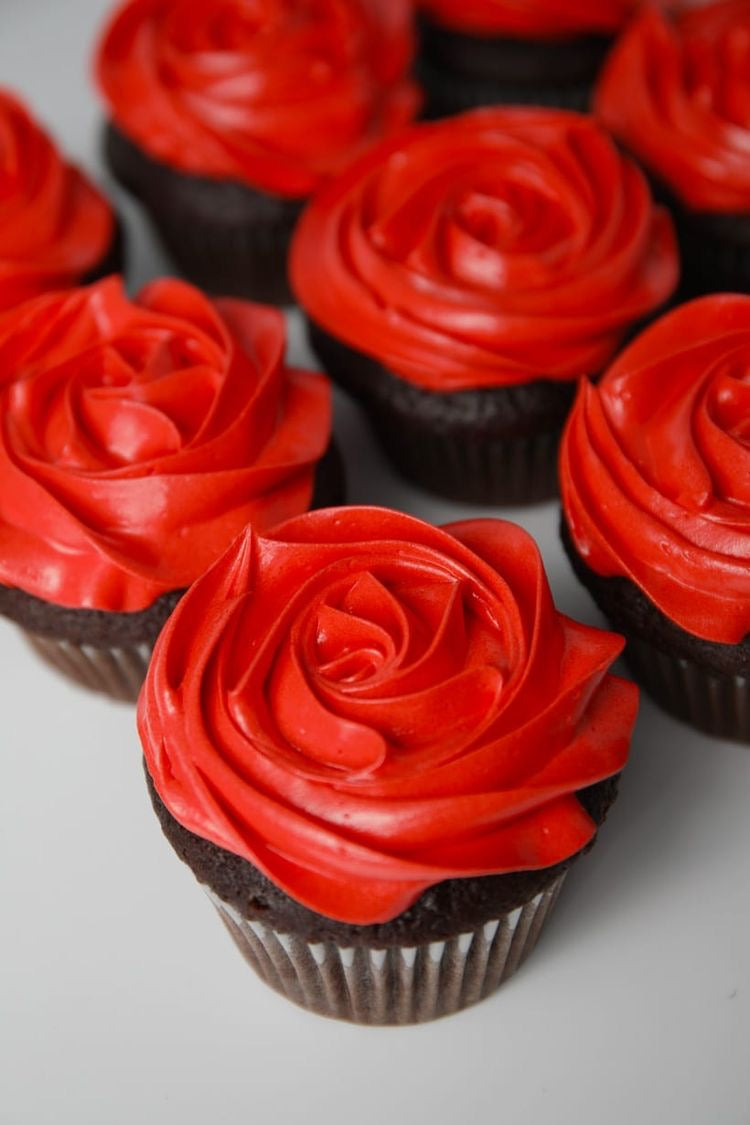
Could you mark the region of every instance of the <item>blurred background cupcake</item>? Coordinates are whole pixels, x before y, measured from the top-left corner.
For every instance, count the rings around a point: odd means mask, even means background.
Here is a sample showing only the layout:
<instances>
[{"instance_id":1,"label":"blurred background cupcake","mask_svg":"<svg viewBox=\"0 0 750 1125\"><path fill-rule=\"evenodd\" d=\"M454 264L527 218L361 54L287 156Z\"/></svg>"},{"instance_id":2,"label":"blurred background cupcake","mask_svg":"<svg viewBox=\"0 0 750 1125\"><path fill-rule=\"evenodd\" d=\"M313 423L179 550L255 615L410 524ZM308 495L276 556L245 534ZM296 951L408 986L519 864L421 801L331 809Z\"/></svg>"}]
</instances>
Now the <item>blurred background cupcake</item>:
<instances>
[{"instance_id":1,"label":"blurred background cupcake","mask_svg":"<svg viewBox=\"0 0 750 1125\"><path fill-rule=\"evenodd\" d=\"M683 260L682 293L686 296L715 291L750 292L750 0L724 0L681 9L671 15L648 9L624 34L606 63L596 93L595 110L600 119L646 169L659 197L668 203L675 219Z\"/></svg>"},{"instance_id":2,"label":"blurred background cupcake","mask_svg":"<svg viewBox=\"0 0 750 1125\"><path fill-rule=\"evenodd\" d=\"M122 241L121 230L110 205L101 192L59 153L51 139L16 95L9 90L0 88L0 312L38 294L91 281L122 268Z\"/></svg>"},{"instance_id":3,"label":"blurred background cupcake","mask_svg":"<svg viewBox=\"0 0 750 1125\"><path fill-rule=\"evenodd\" d=\"M566 619L555 610L537 546L521 527L495 520L468 521L437 528L392 510L353 507L308 513L260 536L249 529L183 599L160 637L139 703L138 718L155 808L170 842L206 889L242 953L263 979L296 1003L326 1015L369 1024L417 1023L462 1009L487 995L512 974L534 945L572 860L588 849L615 795L637 709L637 687L607 673L623 640Z\"/></svg>"},{"instance_id":4,"label":"blurred background cupcake","mask_svg":"<svg viewBox=\"0 0 750 1125\"><path fill-rule=\"evenodd\" d=\"M441 116L474 106L501 103L550 105L582 110L587 108L593 84L608 49L639 5L640 0L417 0L420 33L419 76L426 90L428 116Z\"/></svg>"},{"instance_id":5,"label":"blurred background cupcake","mask_svg":"<svg viewBox=\"0 0 750 1125\"><path fill-rule=\"evenodd\" d=\"M286 250L302 202L327 178L366 146L406 124L419 109L419 92L409 76L414 47L411 4L406 0L272 0L250 5L236 0L130 0L118 8L101 39L96 61L97 80L107 105L106 157L115 176L141 200L179 269L207 290L280 303L290 300L286 277Z\"/></svg>"},{"instance_id":6,"label":"blurred background cupcake","mask_svg":"<svg viewBox=\"0 0 750 1125\"><path fill-rule=\"evenodd\" d=\"M279 311L229 299L213 303L185 282L167 280L150 283L132 301L126 298L120 280L114 276L90 287L36 298L0 316L0 411L4 420L0 437L0 612L21 625L39 654L77 681L121 699L136 698L155 637L179 596L222 552L248 521L264 528L315 503L339 502L342 487L336 465L324 456L331 440L330 388L324 377L286 367L284 321Z\"/></svg>"},{"instance_id":7,"label":"blurred background cupcake","mask_svg":"<svg viewBox=\"0 0 750 1125\"><path fill-rule=\"evenodd\" d=\"M625 657L640 683L672 714L713 734L750 742L750 296L720 295L701 298L676 309L651 326L622 353L597 386L583 382L566 430L560 462L564 541L576 571L614 627L628 638Z\"/></svg>"},{"instance_id":8,"label":"blurred background cupcake","mask_svg":"<svg viewBox=\"0 0 750 1125\"><path fill-rule=\"evenodd\" d=\"M450 499L488 503L527 503L555 495L558 438L581 375L599 376L628 333L669 299L678 279L678 259L671 221L665 210L654 206L645 177L590 117L560 110L525 107L495 107L416 127L374 148L318 193L303 215L294 238L290 264L295 293L309 319L312 346L334 380L361 402L387 454L406 478Z\"/></svg>"}]
</instances>

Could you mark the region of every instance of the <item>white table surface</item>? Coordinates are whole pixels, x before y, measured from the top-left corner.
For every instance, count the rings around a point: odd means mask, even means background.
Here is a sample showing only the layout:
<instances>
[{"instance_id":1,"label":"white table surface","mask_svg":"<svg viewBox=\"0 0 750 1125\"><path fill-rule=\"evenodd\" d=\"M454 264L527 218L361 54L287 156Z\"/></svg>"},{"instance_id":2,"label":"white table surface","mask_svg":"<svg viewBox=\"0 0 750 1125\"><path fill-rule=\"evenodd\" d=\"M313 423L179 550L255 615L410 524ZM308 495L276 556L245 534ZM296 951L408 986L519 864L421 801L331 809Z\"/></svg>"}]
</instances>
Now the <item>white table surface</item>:
<instances>
[{"instance_id":1,"label":"white table surface","mask_svg":"<svg viewBox=\"0 0 750 1125\"><path fill-rule=\"evenodd\" d=\"M696 735L644 701L620 798L593 853L575 867L540 944L524 968L493 997L463 1014L418 1028L368 1029L315 1017L275 995L244 965L198 886L164 841L146 796L132 709L86 694L42 666L10 624L0 621L0 701L3 780L0 798L0 1122L4 1125L157 1125L426 1122L447 1125L467 1120L588 1125L748 1125L750 1117L750 749ZM18 90L76 160L106 182L97 151L99 108L89 82L91 45L108 5L104 0L0 0L0 82ZM468 512L401 484L385 465L355 407L340 401L336 429L349 469L350 501L390 504L439 523ZM559 607L594 624L600 618L573 578L557 542L555 504L512 513L539 539ZM115 192L129 225L132 286L168 271L131 206ZM292 318L292 357L306 359L298 323Z\"/></svg>"}]
</instances>

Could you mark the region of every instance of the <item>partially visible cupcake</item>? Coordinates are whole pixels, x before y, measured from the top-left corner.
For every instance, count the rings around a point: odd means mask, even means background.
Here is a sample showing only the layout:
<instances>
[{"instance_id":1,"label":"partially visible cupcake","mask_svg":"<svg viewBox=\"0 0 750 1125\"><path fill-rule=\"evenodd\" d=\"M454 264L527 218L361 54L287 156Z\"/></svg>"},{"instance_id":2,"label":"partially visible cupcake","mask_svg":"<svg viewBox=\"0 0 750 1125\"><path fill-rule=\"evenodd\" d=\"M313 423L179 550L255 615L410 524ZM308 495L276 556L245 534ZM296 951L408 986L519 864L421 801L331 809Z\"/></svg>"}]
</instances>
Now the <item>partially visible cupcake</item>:
<instances>
[{"instance_id":1,"label":"partially visible cupcake","mask_svg":"<svg viewBox=\"0 0 750 1125\"><path fill-rule=\"evenodd\" d=\"M46 132L36 123L20 100L9 90L0 88L0 311L44 292L79 285L120 269L122 264L121 233L111 207L105 198L83 175L61 155Z\"/></svg>"},{"instance_id":2,"label":"partially visible cupcake","mask_svg":"<svg viewBox=\"0 0 750 1125\"><path fill-rule=\"evenodd\" d=\"M713 734L750 742L750 296L718 295L689 302L658 321L624 351L597 386L583 383L562 443L560 468L565 543L576 571L616 629L628 638L625 656L639 681L671 713Z\"/></svg>"},{"instance_id":3,"label":"partially visible cupcake","mask_svg":"<svg viewBox=\"0 0 750 1125\"><path fill-rule=\"evenodd\" d=\"M550 105L581 110L587 109L593 84L609 47L639 5L638 0L512 0L416 0L420 15L419 76L426 90L428 114L438 117L475 106L503 103Z\"/></svg>"},{"instance_id":4,"label":"partially visible cupcake","mask_svg":"<svg viewBox=\"0 0 750 1125\"><path fill-rule=\"evenodd\" d=\"M637 705L637 687L608 674L622 639L572 622L554 609L538 549L525 530L502 521L475 520L434 528L410 516L371 507L311 511L261 536L248 529L183 599L159 639L139 703L138 720L155 807L168 839L208 892L238 946L261 977L292 1000L322 1014L370 1024L419 1022L459 1010L489 994L514 971L535 943L571 862L589 848L613 798L626 757Z\"/></svg>"},{"instance_id":5,"label":"partially visible cupcake","mask_svg":"<svg viewBox=\"0 0 750 1125\"><path fill-rule=\"evenodd\" d=\"M455 500L521 504L555 495L557 442L580 376L600 374L630 331L669 298L678 280L678 261L672 225L664 209L654 207L644 176L590 117L559 110L499 106L416 127L374 148L318 193L302 217L293 242L290 265L296 296L310 319L312 344L331 377L361 400L389 456L408 479Z\"/></svg>"},{"instance_id":6,"label":"partially visible cupcake","mask_svg":"<svg viewBox=\"0 0 750 1125\"><path fill-rule=\"evenodd\" d=\"M267 0L251 5L238 0L126 0L111 18L97 53L97 77L110 113L105 152L114 174L142 201L180 270L207 290L280 303L290 299L286 277L286 254L289 238L302 203L322 182L367 145L407 124L419 107L418 91L408 75L414 47L409 0Z\"/></svg>"},{"instance_id":7,"label":"partially visible cupcake","mask_svg":"<svg viewBox=\"0 0 750 1125\"><path fill-rule=\"evenodd\" d=\"M673 212L680 241L684 269L683 288L686 295L718 291L750 292L750 5L750 0L722 0L669 16L648 9L623 36L605 66L595 99L596 113L613 134L642 162Z\"/></svg>"},{"instance_id":8,"label":"partially visible cupcake","mask_svg":"<svg viewBox=\"0 0 750 1125\"><path fill-rule=\"evenodd\" d=\"M215 560L248 522L263 528L319 502L339 502L341 492L336 466L323 458L331 438L330 387L322 376L287 368L284 363L284 321L278 311L230 299L212 302L183 281L153 281L131 302L115 277L90 287L36 298L0 317L0 611L23 627L40 653L79 682L123 699L136 698L156 634L182 592Z\"/></svg>"}]
</instances>

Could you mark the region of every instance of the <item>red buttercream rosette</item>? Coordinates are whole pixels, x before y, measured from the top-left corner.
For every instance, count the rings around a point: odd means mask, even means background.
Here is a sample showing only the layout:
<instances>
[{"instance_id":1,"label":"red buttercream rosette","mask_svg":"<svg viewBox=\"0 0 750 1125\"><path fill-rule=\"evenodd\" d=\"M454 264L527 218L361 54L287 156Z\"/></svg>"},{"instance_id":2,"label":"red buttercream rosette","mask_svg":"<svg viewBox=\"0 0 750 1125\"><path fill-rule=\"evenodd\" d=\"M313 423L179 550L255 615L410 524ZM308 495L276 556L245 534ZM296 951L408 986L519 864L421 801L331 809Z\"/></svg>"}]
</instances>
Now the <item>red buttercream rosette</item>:
<instances>
[{"instance_id":1,"label":"red buttercream rosette","mask_svg":"<svg viewBox=\"0 0 750 1125\"><path fill-rule=\"evenodd\" d=\"M672 19L648 10L630 27L612 53L602 74L595 100L596 112L606 126L689 206L696 210L747 213L750 207L750 0L725 0L683 12Z\"/></svg>"},{"instance_id":2,"label":"red buttercream rosette","mask_svg":"<svg viewBox=\"0 0 750 1125\"><path fill-rule=\"evenodd\" d=\"M114 217L106 200L74 167L63 160L48 136L38 126L18 99L8 91L0 89L0 309L8 308L40 293L73 285L93 269L106 257L114 237Z\"/></svg>"},{"instance_id":3,"label":"red buttercream rosette","mask_svg":"<svg viewBox=\"0 0 750 1125\"><path fill-rule=\"evenodd\" d=\"M285 330L282 313L235 299L211 301L186 283L168 280L149 283L133 301L127 299L116 277L87 288L38 298L0 317L0 582L61 605L115 611L141 610L165 592L186 587L219 556L248 520L263 528L306 509L311 501L315 466L328 445L331 428L330 389L324 377L284 367Z\"/></svg>"},{"instance_id":4,"label":"red buttercream rosette","mask_svg":"<svg viewBox=\"0 0 750 1125\"><path fill-rule=\"evenodd\" d=\"M600 372L616 350L627 328L662 303L677 285L678 263L673 229L666 211L655 207L642 174L589 117L559 110L506 108L480 109L439 123L418 126L370 151L318 194L300 218L291 250L291 279L299 301L316 324L408 380L438 392L547 379L565 380Z\"/></svg>"},{"instance_id":5,"label":"red buttercream rosette","mask_svg":"<svg viewBox=\"0 0 750 1125\"><path fill-rule=\"evenodd\" d=\"M304 198L364 146L404 125L415 115L419 104L418 89L408 77L414 45L408 0L210 0L128 0L116 13L105 32L97 57L97 78L116 126L152 157L189 174L235 180L287 198Z\"/></svg>"},{"instance_id":6,"label":"red buttercream rosette","mask_svg":"<svg viewBox=\"0 0 750 1125\"><path fill-rule=\"evenodd\" d=\"M588 566L600 575L620 575L631 579L664 614L684 629L707 640L722 643L737 643L750 633L750 296L718 295L691 302L662 318L625 350L597 386L583 384L569 420L561 451L561 488L564 510L576 548Z\"/></svg>"},{"instance_id":7,"label":"red buttercream rosette","mask_svg":"<svg viewBox=\"0 0 750 1125\"><path fill-rule=\"evenodd\" d=\"M605 673L622 648L622 638L571 622L554 609L538 549L528 534L512 524L491 520L468 521L438 529L399 513L369 507L313 511L261 537L249 529L184 597L159 640L139 704L139 726L150 775L163 802L184 827L247 859L295 899L323 915L358 925L386 921L403 911L428 887L446 879L543 868L572 856L590 841L596 830L574 793L622 770L637 706L637 687Z\"/></svg>"},{"instance_id":8,"label":"red buttercream rosette","mask_svg":"<svg viewBox=\"0 0 750 1125\"><path fill-rule=\"evenodd\" d=\"M448 28L467 33L501 36L519 36L533 38L550 38L594 34L615 34L623 27L641 0L417 0L418 6L436 22Z\"/></svg>"}]
</instances>

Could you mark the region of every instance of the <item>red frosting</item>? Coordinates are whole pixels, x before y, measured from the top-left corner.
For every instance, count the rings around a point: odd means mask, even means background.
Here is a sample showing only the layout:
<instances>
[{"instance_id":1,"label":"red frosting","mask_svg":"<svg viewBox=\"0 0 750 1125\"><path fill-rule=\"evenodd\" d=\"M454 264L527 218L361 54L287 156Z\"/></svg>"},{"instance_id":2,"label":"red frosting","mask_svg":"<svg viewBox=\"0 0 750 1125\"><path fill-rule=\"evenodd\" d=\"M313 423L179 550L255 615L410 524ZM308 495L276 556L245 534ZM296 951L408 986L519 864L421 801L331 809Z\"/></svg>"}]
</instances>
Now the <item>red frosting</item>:
<instances>
[{"instance_id":1,"label":"red frosting","mask_svg":"<svg viewBox=\"0 0 750 1125\"><path fill-rule=\"evenodd\" d=\"M602 575L621 575L633 580L662 612L687 631L711 641L736 644L750 632L750 296L719 295L693 301L662 318L627 348L597 386L584 383L569 421L561 452L561 487L565 513L578 552L590 568Z\"/></svg>"},{"instance_id":2,"label":"red frosting","mask_svg":"<svg viewBox=\"0 0 750 1125\"><path fill-rule=\"evenodd\" d=\"M606 126L692 209L720 212L750 212L750 0L728 0L687 11L671 21L654 10L645 12L625 34L610 57L602 75L596 97L596 111Z\"/></svg>"},{"instance_id":3,"label":"red frosting","mask_svg":"<svg viewBox=\"0 0 750 1125\"><path fill-rule=\"evenodd\" d=\"M186 828L247 859L296 900L328 917L357 924L384 922L401 913L429 886L447 879L548 867L573 855L593 837L596 828L574 793L622 769L637 705L637 688L605 673L623 646L621 638L571 622L554 609L538 550L528 534L511 523L477 519L437 529L407 515L368 507L320 510L290 521L263 538L248 530L182 600L158 642L139 704L139 726L149 770L164 804Z\"/></svg>"},{"instance_id":4,"label":"red frosting","mask_svg":"<svg viewBox=\"0 0 750 1125\"><path fill-rule=\"evenodd\" d=\"M640 0L417 0L419 7L434 20L445 27L466 33L537 38L566 37L591 34L614 34L622 28Z\"/></svg>"},{"instance_id":5,"label":"red frosting","mask_svg":"<svg viewBox=\"0 0 750 1125\"><path fill-rule=\"evenodd\" d=\"M106 256L114 237L114 218L107 202L76 168L64 162L49 138L32 119L24 107L10 92L0 89L0 309L8 308L40 293L73 285L100 263Z\"/></svg>"},{"instance_id":6,"label":"red frosting","mask_svg":"<svg viewBox=\"0 0 750 1125\"><path fill-rule=\"evenodd\" d=\"M187 173L239 181L280 196L304 197L368 143L405 125L419 108L418 90L408 77L413 45L409 0L201 0L129 0L116 12L103 38L97 61L98 79L116 125L151 156Z\"/></svg>"},{"instance_id":7,"label":"red frosting","mask_svg":"<svg viewBox=\"0 0 750 1125\"><path fill-rule=\"evenodd\" d=\"M330 391L324 377L284 368L284 320L276 310L234 300L209 301L195 288L178 281L153 281L131 302L125 297L119 279L112 278L85 289L40 297L0 317L0 582L61 605L117 611L142 610L166 591L186 587L215 560L249 520L263 528L309 507L316 463L328 444L331 426Z\"/></svg>"},{"instance_id":8,"label":"red frosting","mask_svg":"<svg viewBox=\"0 0 750 1125\"><path fill-rule=\"evenodd\" d=\"M419 126L376 147L318 194L301 218L292 246L291 277L299 300L314 321L330 333L380 360L388 369L428 389L442 392L540 379L564 380L599 372L611 358L627 328L666 299L677 283L678 263L673 229L667 213L654 207L644 177L590 118L561 110L505 108L480 109L439 123Z\"/></svg>"}]
</instances>

